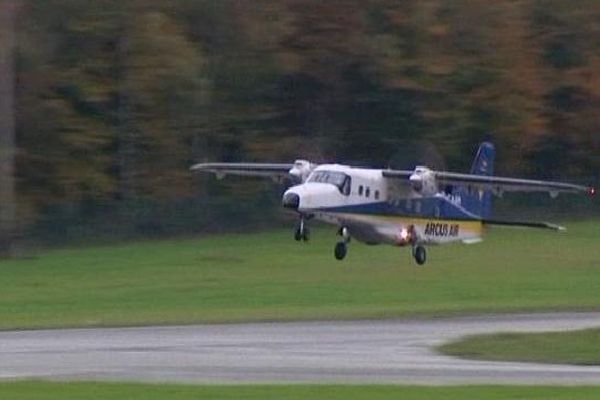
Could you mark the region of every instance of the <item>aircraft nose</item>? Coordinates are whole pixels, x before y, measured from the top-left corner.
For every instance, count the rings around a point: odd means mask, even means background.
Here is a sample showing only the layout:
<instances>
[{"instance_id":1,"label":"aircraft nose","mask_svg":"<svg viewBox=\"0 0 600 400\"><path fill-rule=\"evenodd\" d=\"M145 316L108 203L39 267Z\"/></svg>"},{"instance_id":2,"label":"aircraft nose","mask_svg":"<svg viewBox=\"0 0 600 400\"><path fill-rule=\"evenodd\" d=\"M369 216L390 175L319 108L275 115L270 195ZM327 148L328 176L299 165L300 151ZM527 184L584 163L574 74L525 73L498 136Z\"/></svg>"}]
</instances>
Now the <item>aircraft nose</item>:
<instances>
[{"instance_id":1,"label":"aircraft nose","mask_svg":"<svg viewBox=\"0 0 600 400\"><path fill-rule=\"evenodd\" d=\"M291 209L298 209L300 201L298 194L294 193L286 193L283 198L282 203L283 207Z\"/></svg>"}]
</instances>

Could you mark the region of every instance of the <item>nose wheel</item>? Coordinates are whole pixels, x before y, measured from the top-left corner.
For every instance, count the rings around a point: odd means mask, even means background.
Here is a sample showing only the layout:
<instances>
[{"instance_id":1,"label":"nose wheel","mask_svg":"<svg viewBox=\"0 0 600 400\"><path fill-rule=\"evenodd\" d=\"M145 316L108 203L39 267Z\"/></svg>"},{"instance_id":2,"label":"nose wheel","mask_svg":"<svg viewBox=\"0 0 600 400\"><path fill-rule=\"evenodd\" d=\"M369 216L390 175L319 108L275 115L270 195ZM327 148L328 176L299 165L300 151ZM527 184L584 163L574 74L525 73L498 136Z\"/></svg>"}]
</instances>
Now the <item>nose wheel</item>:
<instances>
[{"instance_id":1,"label":"nose wheel","mask_svg":"<svg viewBox=\"0 0 600 400\"><path fill-rule=\"evenodd\" d=\"M310 232L307 226L306 221L304 217L301 217L301 218L295 229L294 238L297 241L302 241L307 242L309 239Z\"/></svg>"}]
</instances>

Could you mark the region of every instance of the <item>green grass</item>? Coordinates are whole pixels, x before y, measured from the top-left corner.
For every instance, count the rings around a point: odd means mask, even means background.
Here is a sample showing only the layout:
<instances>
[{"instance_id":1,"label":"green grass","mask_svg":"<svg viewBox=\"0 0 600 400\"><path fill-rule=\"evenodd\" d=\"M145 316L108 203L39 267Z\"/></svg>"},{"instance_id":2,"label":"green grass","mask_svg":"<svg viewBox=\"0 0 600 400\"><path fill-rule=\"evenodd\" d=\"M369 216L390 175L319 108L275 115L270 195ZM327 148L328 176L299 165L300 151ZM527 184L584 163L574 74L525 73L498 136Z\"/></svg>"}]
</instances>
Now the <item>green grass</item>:
<instances>
[{"instance_id":1,"label":"green grass","mask_svg":"<svg viewBox=\"0 0 600 400\"><path fill-rule=\"evenodd\" d=\"M267 400L271 399L304 400L316 399L341 400L365 399L374 400L394 399L411 400L507 400L511 399L528 400L584 400L600 398L600 387L550 387L502 386L436 387L400 386L352 386L317 385L233 386L146 385L140 384L74 383L16 382L12 383L0 383L0 397L4 400L120 400L124 399L131 400L179 400L188 399Z\"/></svg>"},{"instance_id":2,"label":"green grass","mask_svg":"<svg viewBox=\"0 0 600 400\"><path fill-rule=\"evenodd\" d=\"M440 351L446 354L466 358L505 361L515 361L585 365L600 365L600 328L567 332L535 333L503 333L471 336L439 347Z\"/></svg>"},{"instance_id":3,"label":"green grass","mask_svg":"<svg viewBox=\"0 0 600 400\"><path fill-rule=\"evenodd\" d=\"M532 310L581 310L600 309L600 227L597 221L567 224L571 231L564 233L529 230L495 229L483 243L469 246L455 245L429 248L429 261L426 267L416 267L408 250L387 246L367 246L353 242L346 260L340 263L333 258L333 245L337 239L333 228L316 229L309 244L295 243L289 230L266 233L131 243L121 245L44 251L31 259L0 261L0 329L48 327L125 325L272 320L375 318Z\"/></svg>"}]
</instances>

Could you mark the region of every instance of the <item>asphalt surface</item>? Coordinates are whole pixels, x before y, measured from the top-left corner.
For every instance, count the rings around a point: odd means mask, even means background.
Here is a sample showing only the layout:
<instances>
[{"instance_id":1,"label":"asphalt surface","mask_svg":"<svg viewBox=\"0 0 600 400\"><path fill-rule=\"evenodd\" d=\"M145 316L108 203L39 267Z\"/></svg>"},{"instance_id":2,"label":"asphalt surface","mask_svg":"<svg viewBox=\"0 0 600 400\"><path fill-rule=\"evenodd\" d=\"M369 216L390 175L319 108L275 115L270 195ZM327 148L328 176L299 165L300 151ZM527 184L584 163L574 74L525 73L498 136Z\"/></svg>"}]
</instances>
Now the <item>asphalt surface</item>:
<instances>
[{"instance_id":1,"label":"asphalt surface","mask_svg":"<svg viewBox=\"0 0 600 400\"><path fill-rule=\"evenodd\" d=\"M503 331L556 331L600 326L600 313L547 313L426 320L274 323L163 327L21 331L0 333L0 379L27 378L65 380L71 379L203 383L296 382L383 383L435 384L509 383L518 384L600 384L600 367L590 367L473 361L457 359L436 354L432 347L468 334Z\"/></svg>"}]
</instances>

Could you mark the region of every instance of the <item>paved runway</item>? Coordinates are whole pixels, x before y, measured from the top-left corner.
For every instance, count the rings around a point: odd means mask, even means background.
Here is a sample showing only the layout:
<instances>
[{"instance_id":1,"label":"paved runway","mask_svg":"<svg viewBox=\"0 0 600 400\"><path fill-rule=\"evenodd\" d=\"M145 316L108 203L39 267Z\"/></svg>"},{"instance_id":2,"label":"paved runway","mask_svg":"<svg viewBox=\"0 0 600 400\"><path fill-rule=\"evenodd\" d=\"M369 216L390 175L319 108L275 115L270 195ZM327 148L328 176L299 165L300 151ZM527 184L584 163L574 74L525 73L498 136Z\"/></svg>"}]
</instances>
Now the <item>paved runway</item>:
<instances>
[{"instance_id":1,"label":"paved runway","mask_svg":"<svg viewBox=\"0 0 600 400\"><path fill-rule=\"evenodd\" d=\"M86 379L185 382L329 382L439 384L490 383L566 384L600 384L600 367L588 367L469 361L437 355L432 346L469 334L500 331L540 331L573 329L600 326L600 313L554 313L550 314L531 314L427 320L279 323L132 328L29 331L0 333L0 378Z\"/></svg>"}]
</instances>

